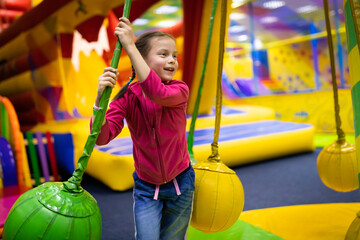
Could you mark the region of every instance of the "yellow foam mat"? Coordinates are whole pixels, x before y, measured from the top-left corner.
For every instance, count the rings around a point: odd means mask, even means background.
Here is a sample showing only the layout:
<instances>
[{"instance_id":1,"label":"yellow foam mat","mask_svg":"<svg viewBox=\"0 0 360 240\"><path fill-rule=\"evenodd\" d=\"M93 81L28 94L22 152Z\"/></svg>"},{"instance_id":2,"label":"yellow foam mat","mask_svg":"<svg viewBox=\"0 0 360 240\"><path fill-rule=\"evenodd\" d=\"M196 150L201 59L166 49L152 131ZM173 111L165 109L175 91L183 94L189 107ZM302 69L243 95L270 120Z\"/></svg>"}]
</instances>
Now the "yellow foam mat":
<instances>
[{"instance_id":1,"label":"yellow foam mat","mask_svg":"<svg viewBox=\"0 0 360 240\"><path fill-rule=\"evenodd\" d=\"M327 204L300 205L245 211L241 215L239 219L265 230L285 239L290 240L343 240L351 223L355 218L357 213L360 209L360 203L331 203Z\"/></svg>"}]
</instances>

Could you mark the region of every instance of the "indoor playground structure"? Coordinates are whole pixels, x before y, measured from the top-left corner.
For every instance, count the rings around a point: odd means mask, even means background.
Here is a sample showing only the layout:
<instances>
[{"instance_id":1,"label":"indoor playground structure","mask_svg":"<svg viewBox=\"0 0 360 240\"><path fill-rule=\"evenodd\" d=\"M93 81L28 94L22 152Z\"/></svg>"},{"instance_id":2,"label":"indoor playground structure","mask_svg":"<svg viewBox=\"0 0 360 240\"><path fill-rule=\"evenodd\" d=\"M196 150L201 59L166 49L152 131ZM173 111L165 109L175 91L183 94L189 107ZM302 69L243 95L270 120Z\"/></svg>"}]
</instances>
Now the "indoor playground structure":
<instances>
[{"instance_id":1,"label":"indoor playground structure","mask_svg":"<svg viewBox=\"0 0 360 240\"><path fill-rule=\"evenodd\" d=\"M360 29L357 25L356 9L360 9L359 0L329 1L306 0L302 5L276 0L203 0L199 1L183 0L144 1L138 0L70 0L56 1L4 0L1 13L0 52L0 103L1 125L0 148L0 235L5 239L24 239L30 232L44 239L101 239L101 215L96 200L80 185L84 172L114 191L126 191L134 186L132 175L134 170L130 132L126 126L118 137L105 146L96 146L95 141L110 100L131 75L131 62L112 33L120 16L127 16L133 22L135 35L151 29L158 29L173 34L177 41L179 69L174 78L184 80L190 88L187 131L189 151L196 174L194 208L188 239L311 239L358 239L360 228L359 210L360 203L304 205L243 211L245 193L239 177L229 168L315 150L317 134L337 134L338 139L319 155L318 164L319 175L326 186L340 192L351 191L359 188L357 161L360 157L358 147L358 77ZM89 123L97 87L97 76L101 74L105 66L117 67L120 74L117 87L105 91L91 133ZM171 18L166 24L155 27L148 22L157 21L151 13L160 8L157 18ZM168 4L174 6L171 13L161 13ZM355 135L355 144L348 143L344 137ZM138 23L146 20L144 26ZM72 176L65 180L62 176Z\"/></svg>"}]
</instances>

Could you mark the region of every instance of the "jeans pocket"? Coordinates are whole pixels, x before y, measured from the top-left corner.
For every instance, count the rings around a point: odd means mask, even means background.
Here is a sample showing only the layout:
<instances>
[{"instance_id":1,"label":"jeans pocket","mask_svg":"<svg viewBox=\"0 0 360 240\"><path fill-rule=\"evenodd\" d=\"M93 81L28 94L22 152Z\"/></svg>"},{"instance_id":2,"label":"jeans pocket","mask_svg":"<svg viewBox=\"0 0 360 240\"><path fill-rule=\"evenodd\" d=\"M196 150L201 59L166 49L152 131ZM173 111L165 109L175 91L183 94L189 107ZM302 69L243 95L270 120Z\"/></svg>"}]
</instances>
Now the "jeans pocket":
<instances>
[{"instance_id":1,"label":"jeans pocket","mask_svg":"<svg viewBox=\"0 0 360 240\"><path fill-rule=\"evenodd\" d=\"M139 180L139 178L136 173L136 171L134 171L132 175L133 175L134 184L135 183Z\"/></svg>"}]
</instances>

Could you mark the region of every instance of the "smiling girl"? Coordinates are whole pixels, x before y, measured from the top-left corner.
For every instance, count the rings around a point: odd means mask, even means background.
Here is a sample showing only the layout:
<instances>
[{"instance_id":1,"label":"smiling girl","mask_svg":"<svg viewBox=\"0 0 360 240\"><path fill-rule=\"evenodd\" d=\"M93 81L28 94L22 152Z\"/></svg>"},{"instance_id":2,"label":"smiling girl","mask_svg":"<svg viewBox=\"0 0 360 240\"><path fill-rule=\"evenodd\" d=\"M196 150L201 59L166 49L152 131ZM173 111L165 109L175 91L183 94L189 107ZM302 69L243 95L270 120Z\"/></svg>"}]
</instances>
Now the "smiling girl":
<instances>
[{"instance_id":1,"label":"smiling girl","mask_svg":"<svg viewBox=\"0 0 360 240\"><path fill-rule=\"evenodd\" d=\"M187 150L186 133L186 112L189 90L184 82L172 79L178 67L176 43L174 37L166 33L157 31L148 32L140 35L134 43L132 26L128 19L123 17L116 28L115 33L129 57L138 78L138 82L129 85L126 92L120 90L111 103L106 114L105 119L96 143L100 145L106 144L116 137L124 127L124 119L126 119L133 143L133 154L135 169L133 176L135 185L133 190L135 230L136 239L184 239L189 225L192 209L195 173L190 163L190 158ZM98 91L94 106L95 114L105 87L115 87L117 75L116 70L108 66L99 78Z\"/></svg>"}]
</instances>

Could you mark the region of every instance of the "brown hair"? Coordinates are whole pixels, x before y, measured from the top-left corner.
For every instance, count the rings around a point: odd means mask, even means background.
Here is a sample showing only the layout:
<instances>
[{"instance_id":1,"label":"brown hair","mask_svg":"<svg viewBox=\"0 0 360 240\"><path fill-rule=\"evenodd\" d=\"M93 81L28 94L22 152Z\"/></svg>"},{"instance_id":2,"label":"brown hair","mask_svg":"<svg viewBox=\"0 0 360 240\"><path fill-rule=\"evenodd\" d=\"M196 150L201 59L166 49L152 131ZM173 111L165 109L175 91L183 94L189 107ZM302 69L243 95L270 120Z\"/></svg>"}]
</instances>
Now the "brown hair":
<instances>
[{"instance_id":1,"label":"brown hair","mask_svg":"<svg viewBox=\"0 0 360 240\"><path fill-rule=\"evenodd\" d=\"M151 32L146 32L140 35L135 42L135 45L142 56L145 58L150 50L151 46L150 41L152 38L159 37L168 37L174 40L175 42L175 38L172 35L165 32L159 31L149 31Z\"/></svg>"},{"instance_id":2,"label":"brown hair","mask_svg":"<svg viewBox=\"0 0 360 240\"><path fill-rule=\"evenodd\" d=\"M159 31L150 31L144 33L139 36L135 42L135 45L138 50L142 56L143 57L145 58L149 52L151 47L151 42L150 40L156 37L168 37L176 41L174 37L172 35L165 32ZM126 92L131 82L135 77L135 71L133 67L132 68L132 77L119 91L112 100L116 100L122 97Z\"/></svg>"}]
</instances>

